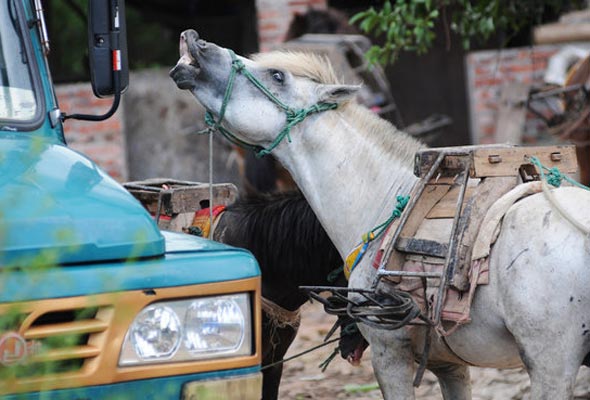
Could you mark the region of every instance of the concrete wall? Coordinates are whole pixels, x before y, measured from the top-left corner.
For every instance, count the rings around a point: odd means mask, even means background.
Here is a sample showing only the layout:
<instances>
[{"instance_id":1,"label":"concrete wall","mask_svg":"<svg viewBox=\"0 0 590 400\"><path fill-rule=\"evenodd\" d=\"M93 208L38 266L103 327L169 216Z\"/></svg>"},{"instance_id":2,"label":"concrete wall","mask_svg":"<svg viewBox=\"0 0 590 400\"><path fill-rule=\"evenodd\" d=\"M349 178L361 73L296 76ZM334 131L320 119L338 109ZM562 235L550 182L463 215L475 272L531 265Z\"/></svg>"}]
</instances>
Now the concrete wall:
<instances>
[{"instance_id":1,"label":"concrete wall","mask_svg":"<svg viewBox=\"0 0 590 400\"><path fill-rule=\"evenodd\" d=\"M127 155L130 180L139 180L147 178L162 177L184 180L207 182L209 174L209 142L208 135L199 135L194 133L204 128L204 110L192 95L185 91L180 91L169 77L167 68L140 71L132 74L129 89L124 98L126 116L124 125L127 142ZM237 165L228 143L218 135L214 135L213 155L214 159L214 182L231 182L239 185Z\"/></svg>"}]
</instances>

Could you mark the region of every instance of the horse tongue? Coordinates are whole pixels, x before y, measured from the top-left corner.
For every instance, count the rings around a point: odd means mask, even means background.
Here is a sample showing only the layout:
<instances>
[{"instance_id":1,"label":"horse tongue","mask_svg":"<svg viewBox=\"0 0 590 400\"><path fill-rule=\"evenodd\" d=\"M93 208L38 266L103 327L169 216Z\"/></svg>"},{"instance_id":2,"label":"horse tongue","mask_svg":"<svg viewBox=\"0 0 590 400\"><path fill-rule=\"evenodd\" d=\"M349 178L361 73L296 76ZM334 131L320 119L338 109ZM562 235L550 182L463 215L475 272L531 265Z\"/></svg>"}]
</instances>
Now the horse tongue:
<instances>
[{"instance_id":1,"label":"horse tongue","mask_svg":"<svg viewBox=\"0 0 590 400\"><path fill-rule=\"evenodd\" d=\"M180 39L179 48L180 58L178 62L178 64L185 64L190 65L193 61L193 59L188 49L188 46L186 41L182 36Z\"/></svg>"}]
</instances>

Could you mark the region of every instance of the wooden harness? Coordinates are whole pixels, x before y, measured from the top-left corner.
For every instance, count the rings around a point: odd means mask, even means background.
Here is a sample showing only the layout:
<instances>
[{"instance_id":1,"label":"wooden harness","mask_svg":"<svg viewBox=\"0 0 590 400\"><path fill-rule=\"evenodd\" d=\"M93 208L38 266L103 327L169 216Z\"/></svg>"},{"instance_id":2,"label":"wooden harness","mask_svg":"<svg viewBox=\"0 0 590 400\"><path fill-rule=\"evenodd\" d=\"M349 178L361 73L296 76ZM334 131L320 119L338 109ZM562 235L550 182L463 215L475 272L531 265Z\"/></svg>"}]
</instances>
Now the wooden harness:
<instances>
[{"instance_id":1,"label":"wooden harness","mask_svg":"<svg viewBox=\"0 0 590 400\"><path fill-rule=\"evenodd\" d=\"M445 312L443 306L450 291L457 293L459 298L466 292L469 303L480 274L473 274L471 253L483 220L490 207L502 196L521 183L539 180L539 172L529 160L533 156L538 157L545 166L559 168L562 173L573 173L577 171L575 148L571 145L538 147L525 147L505 145L486 145L430 149L416 153L415 173L420 179L410 194L410 201L401 217L393 222L384 236L373 265L378 269L376 285L382 280L399 289L417 293L414 298L439 332L444 335L452 333L442 328L442 320L454 321L457 326L468 321L469 304L466 310L467 315L453 315L453 311ZM428 299L424 300L426 291L430 293Z\"/></svg>"}]
</instances>

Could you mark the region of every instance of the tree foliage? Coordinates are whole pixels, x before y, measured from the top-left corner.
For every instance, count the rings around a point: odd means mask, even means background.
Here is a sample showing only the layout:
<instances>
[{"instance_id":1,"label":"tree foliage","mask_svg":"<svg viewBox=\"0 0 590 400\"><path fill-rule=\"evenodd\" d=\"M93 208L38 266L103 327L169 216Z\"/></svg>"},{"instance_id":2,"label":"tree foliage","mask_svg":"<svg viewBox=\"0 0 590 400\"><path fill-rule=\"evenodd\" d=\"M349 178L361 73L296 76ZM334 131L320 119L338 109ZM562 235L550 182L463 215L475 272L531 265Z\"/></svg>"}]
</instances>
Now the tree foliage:
<instances>
[{"instance_id":1,"label":"tree foliage","mask_svg":"<svg viewBox=\"0 0 590 400\"><path fill-rule=\"evenodd\" d=\"M380 63L384 65L395 61L401 51L413 51L422 54L432 47L436 36L434 27L438 23L443 23L446 29L458 34L465 49L469 49L473 40L486 40L499 31L506 33L509 37L532 25L542 22L544 16L548 14L556 15L565 10L579 7L583 1L575 0L570 2L559 0L394 0L394 2L387 0L379 10L373 7L356 14L350 20L350 24L358 24L361 31L379 37L384 37L384 45L372 47L366 55L371 63Z\"/></svg>"}]
</instances>

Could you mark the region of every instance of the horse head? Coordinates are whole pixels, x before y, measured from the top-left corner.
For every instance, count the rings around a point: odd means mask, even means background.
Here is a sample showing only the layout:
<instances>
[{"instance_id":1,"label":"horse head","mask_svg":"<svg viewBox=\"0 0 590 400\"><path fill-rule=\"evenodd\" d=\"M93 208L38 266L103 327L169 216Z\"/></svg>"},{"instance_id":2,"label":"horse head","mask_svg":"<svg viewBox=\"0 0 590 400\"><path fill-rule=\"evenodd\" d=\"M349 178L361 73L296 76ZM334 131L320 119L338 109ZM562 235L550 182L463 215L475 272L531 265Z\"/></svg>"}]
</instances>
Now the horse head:
<instances>
[{"instance_id":1,"label":"horse head","mask_svg":"<svg viewBox=\"0 0 590 400\"><path fill-rule=\"evenodd\" d=\"M251 59L236 55L233 51L202 40L195 30L187 30L180 35L180 58L176 66L170 71L170 75L180 89L189 90L208 111L207 123L214 130L219 129L230 141L268 153L286 137L290 140L290 130L309 115L336 108L341 103L352 98L360 86L339 84L331 67L326 59L314 55L279 52L260 54Z\"/></svg>"}]
</instances>

